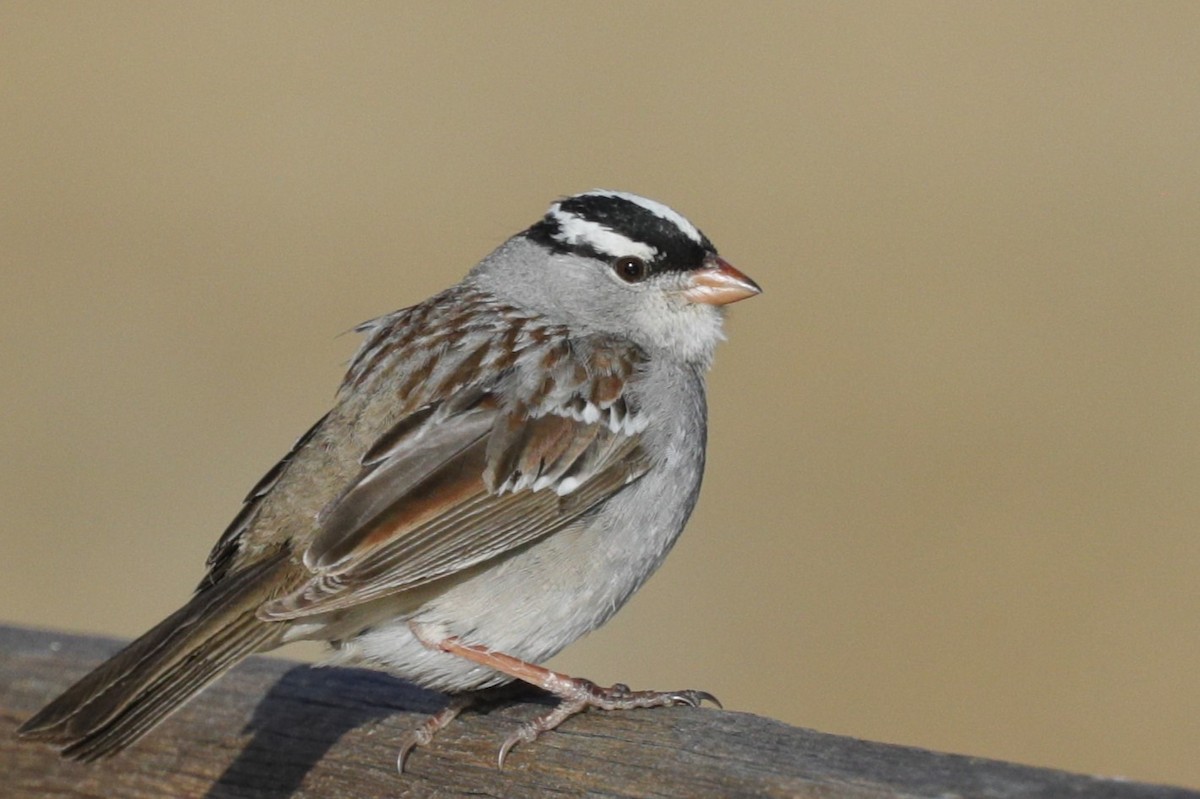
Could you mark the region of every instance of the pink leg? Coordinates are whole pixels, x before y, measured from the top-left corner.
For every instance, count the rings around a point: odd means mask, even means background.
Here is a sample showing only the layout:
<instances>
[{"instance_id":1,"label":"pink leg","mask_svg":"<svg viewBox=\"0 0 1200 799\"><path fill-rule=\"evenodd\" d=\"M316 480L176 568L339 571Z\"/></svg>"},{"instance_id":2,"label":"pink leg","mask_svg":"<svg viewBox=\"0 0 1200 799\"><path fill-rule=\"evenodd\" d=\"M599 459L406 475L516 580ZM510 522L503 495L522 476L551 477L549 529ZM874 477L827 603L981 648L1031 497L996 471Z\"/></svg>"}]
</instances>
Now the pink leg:
<instances>
[{"instance_id":1,"label":"pink leg","mask_svg":"<svg viewBox=\"0 0 1200 799\"><path fill-rule=\"evenodd\" d=\"M590 708L617 710L677 705L698 706L706 700L720 706L715 697L707 692L694 690L668 691L633 691L626 685L618 684L605 688L585 679L571 677L478 645L463 643L455 637L430 642L415 628L416 635L425 645L466 659L541 688L559 698L560 702L553 710L522 725L503 742L498 757L498 764L501 768L508 753L518 743L532 743L540 734L554 729L567 719Z\"/></svg>"}]
</instances>

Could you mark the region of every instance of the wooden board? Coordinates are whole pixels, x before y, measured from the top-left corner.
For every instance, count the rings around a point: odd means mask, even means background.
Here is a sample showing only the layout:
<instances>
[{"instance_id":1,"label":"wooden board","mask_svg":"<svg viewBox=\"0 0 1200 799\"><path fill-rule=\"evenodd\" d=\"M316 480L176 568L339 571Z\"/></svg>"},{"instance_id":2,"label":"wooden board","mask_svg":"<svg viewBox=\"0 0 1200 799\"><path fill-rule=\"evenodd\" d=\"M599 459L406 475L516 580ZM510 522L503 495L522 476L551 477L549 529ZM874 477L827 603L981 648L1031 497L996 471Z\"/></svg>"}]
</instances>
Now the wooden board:
<instances>
[{"instance_id":1,"label":"wooden board","mask_svg":"<svg viewBox=\"0 0 1200 799\"><path fill-rule=\"evenodd\" d=\"M279 659L253 658L234 670L130 750L112 759L89 765L64 761L45 745L15 741L11 732L41 705L120 646L118 641L0 626L0 795L17 799L28 797L253 797L257 799L486 796L497 797L585 796L600 797L1094 797L1098 799L1200 799L1200 792L1106 779L826 735L748 714L707 709L670 708L616 713L593 712L571 720L533 744L516 747L502 771L495 766L498 745L515 724L546 708L530 702L465 715L428 747L414 751L404 776L395 771L397 740L445 700L380 673L354 669L314 668Z\"/></svg>"}]
</instances>

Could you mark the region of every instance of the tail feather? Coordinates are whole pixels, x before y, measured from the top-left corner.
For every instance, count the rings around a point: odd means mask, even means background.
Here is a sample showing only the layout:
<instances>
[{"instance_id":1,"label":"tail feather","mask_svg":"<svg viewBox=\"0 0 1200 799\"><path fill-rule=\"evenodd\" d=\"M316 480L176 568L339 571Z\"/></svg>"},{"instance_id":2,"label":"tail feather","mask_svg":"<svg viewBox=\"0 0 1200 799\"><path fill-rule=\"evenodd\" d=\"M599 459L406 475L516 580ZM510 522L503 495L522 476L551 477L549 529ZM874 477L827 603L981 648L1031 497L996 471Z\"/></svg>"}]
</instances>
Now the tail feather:
<instances>
[{"instance_id":1,"label":"tail feather","mask_svg":"<svg viewBox=\"0 0 1200 799\"><path fill-rule=\"evenodd\" d=\"M188 603L83 678L27 721L16 733L21 737L63 746L63 756L88 761L111 755L135 742L244 657L278 644L284 626L260 621L255 615L258 606L272 594L270 576L287 565L287 553L281 551L200 591Z\"/></svg>"},{"instance_id":2,"label":"tail feather","mask_svg":"<svg viewBox=\"0 0 1200 799\"><path fill-rule=\"evenodd\" d=\"M212 647L222 646L222 651L197 655L197 659L185 664L144 688L124 709L102 725L88 731L63 749L63 756L72 759L91 761L114 754L135 742L248 654L260 648L263 630L250 628L229 641L212 641ZM256 626L261 629L263 623L257 621Z\"/></svg>"}]
</instances>

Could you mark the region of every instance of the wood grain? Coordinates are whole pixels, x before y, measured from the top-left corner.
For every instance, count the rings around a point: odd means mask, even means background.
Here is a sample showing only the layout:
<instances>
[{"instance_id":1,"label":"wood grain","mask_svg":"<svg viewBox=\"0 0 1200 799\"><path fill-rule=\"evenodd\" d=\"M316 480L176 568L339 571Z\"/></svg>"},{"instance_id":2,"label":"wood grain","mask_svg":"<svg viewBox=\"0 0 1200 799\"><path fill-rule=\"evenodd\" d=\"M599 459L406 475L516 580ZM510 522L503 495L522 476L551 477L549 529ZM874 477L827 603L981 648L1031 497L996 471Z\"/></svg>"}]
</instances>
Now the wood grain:
<instances>
[{"instance_id":1,"label":"wood grain","mask_svg":"<svg viewBox=\"0 0 1200 799\"><path fill-rule=\"evenodd\" d=\"M288 797L557 797L585 795L595 797L1096 797L1100 799L1200 799L1200 793L1177 788L1111 780L828 735L747 714L706 709L675 708L580 716L531 745L515 748L502 771L494 766L498 744L516 723L545 708L531 701L507 705L485 713L467 713L428 747L413 752L405 775L396 774L394 763L399 737L444 702L443 698L376 672L337 668L321 669L277 659L254 658L242 664L133 748L112 759L92 764L66 762L44 745L16 741L11 734L36 709L121 645L119 641L0 626L0 793L9 797L177 797L281 799Z\"/></svg>"}]
</instances>

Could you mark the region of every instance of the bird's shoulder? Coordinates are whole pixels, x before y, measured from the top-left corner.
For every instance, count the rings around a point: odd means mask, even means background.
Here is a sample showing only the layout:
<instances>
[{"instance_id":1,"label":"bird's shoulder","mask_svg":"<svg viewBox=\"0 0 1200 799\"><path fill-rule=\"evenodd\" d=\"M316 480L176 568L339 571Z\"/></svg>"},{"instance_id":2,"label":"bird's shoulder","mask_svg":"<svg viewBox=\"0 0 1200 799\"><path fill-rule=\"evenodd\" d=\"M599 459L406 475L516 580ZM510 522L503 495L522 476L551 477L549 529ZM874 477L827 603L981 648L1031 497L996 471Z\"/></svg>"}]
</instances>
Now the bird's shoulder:
<instances>
[{"instance_id":1,"label":"bird's shoulder","mask_svg":"<svg viewBox=\"0 0 1200 799\"><path fill-rule=\"evenodd\" d=\"M445 402L465 392L488 391L505 410L517 416L556 413L589 422L602 420L615 430L632 421L631 392L650 361L648 354L630 339L609 333L577 329L474 288L461 284L422 303L365 323L357 329L365 336L347 371L338 397L341 403L383 403L390 421L430 405Z\"/></svg>"}]
</instances>

